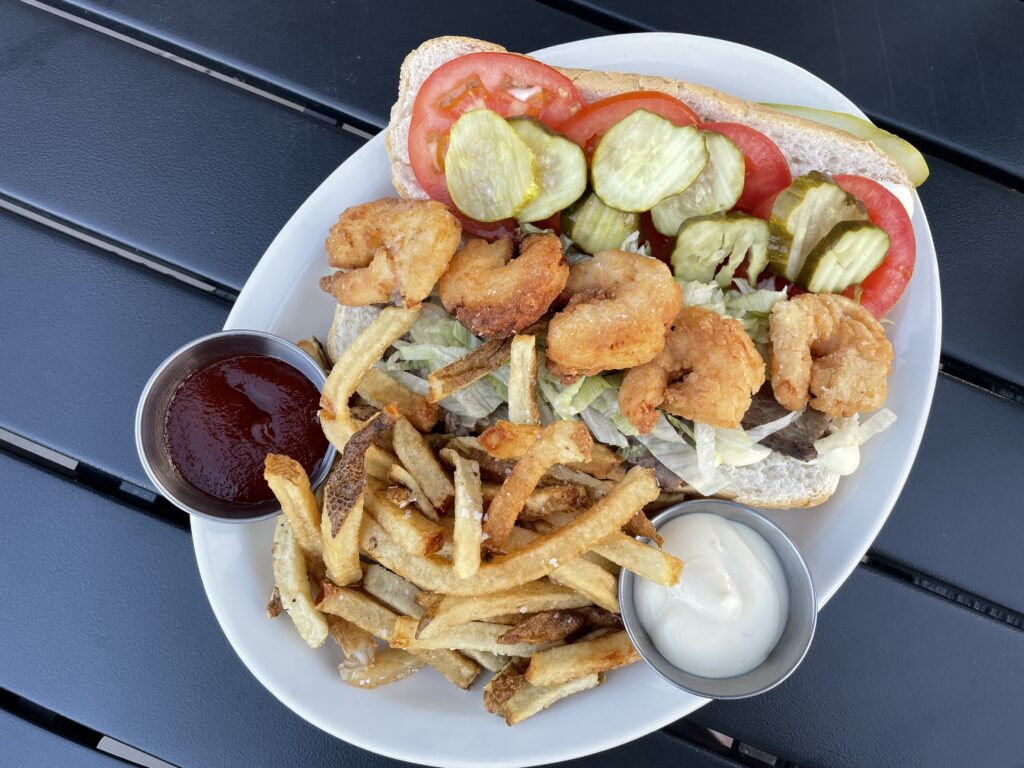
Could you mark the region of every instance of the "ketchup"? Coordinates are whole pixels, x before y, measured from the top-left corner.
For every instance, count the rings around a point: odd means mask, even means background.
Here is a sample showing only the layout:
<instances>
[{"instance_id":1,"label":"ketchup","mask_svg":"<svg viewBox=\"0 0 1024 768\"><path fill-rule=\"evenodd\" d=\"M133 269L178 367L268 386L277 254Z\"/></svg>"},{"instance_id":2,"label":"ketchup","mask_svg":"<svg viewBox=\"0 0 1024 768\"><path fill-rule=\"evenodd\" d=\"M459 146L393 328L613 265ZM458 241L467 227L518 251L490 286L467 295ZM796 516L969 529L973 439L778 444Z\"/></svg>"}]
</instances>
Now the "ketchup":
<instances>
[{"instance_id":1,"label":"ketchup","mask_svg":"<svg viewBox=\"0 0 1024 768\"><path fill-rule=\"evenodd\" d=\"M270 500L274 496L263 477L265 457L269 453L282 453L298 461L311 477L326 454L328 444L318 420L320 394L315 385L291 365L271 357L259 355L238 355L210 363L196 370L180 383L170 401L165 422L165 444L172 463L183 478L200 490L218 499L245 504Z\"/></svg>"}]
</instances>

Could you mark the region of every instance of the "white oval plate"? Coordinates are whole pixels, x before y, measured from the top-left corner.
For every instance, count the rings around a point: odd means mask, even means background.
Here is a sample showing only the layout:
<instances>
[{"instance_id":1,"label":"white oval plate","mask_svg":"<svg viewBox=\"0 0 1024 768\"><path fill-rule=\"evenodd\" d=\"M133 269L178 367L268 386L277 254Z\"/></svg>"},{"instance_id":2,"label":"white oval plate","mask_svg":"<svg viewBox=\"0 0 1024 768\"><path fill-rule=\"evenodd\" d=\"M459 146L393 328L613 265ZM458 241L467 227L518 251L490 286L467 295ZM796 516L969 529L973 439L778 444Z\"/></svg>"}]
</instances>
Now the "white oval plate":
<instances>
[{"instance_id":1,"label":"white oval plate","mask_svg":"<svg viewBox=\"0 0 1024 768\"><path fill-rule=\"evenodd\" d=\"M440 766L526 766L569 759L601 751L639 737L687 715L707 702L671 687L641 663L609 674L603 686L559 703L550 710L511 729L483 709L479 682L469 693L456 689L430 670L370 693L349 688L337 676L340 652L330 645L315 652L306 647L287 619L268 621L263 610L272 586L270 555L273 520L242 526L191 519L198 566L214 613L238 655L263 685L297 714L329 733L368 750L407 761ZM831 501L817 508L768 513L795 541L807 559L822 605L833 595L863 556L891 511L917 452L934 390L940 343L940 299L936 257L926 218L917 199L913 221L918 246L916 272L888 327L897 354L887 402L900 418L896 425L864 447L861 470L841 483ZM346 206L394 194L382 135L376 136L326 179L286 224L253 271L224 328L261 329L292 339L327 334L335 302L316 285L326 270L323 244L327 230ZM535 56L551 64L668 76L707 84L753 101L791 103L860 114L856 106L829 85L794 64L758 50L725 41L680 34L650 33L595 38L544 49Z\"/></svg>"}]
</instances>

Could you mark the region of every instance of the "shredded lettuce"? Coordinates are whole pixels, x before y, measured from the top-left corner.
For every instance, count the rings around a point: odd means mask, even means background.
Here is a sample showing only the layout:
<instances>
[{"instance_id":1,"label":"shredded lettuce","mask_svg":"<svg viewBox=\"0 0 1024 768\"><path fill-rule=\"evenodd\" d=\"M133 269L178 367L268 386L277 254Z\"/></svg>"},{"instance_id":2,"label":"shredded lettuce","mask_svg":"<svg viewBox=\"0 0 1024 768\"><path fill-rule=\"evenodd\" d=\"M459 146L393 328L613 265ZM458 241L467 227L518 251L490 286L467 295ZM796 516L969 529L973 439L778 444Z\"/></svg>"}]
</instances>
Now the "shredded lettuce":
<instances>
[{"instance_id":1,"label":"shredded lettuce","mask_svg":"<svg viewBox=\"0 0 1024 768\"><path fill-rule=\"evenodd\" d=\"M700 429L695 429L701 449L700 457L697 448L684 438L664 414L660 414L652 433L640 436L619 409L617 395L615 389L607 389L581 415L591 429L609 430L609 425L619 432L623 441L628 437L634 437L644 448L667 468L703 495L712 495L723 487L724 481L717 477L714 465L714 430L706 425L697 425ZM625 456L629 456L629 449L618 442L613 443L625 448Z\"/></svg>"},{"instance_id":2,"label":"shredded lettuce","mask_svg":"<svg viewBox=\"0 0 1024 768\"><path fill-rule=\"evenodd\" d=\"M424 303L419 316L408 333L414 344L433 345L441 347L458 347L466 350L476 348L482 344L482 340L473 335L469 329L452 317L440 306L430 303Z\"/></svg>"},{"instance_id":3,"label":"shredded lettuce","mask_svg":"<svg viewBox=\"0 0 1024 768\"><path fill-rule=\"evenodd\" d=\"M639 254L650 257L652 256L650 244L647 242L640 243L640 231L636 230L626 237L621 246L620 250L627 252Z\"/></svg>"},{"instance_id":4,"label":"shredded lettuce","mask_svg":"<svg viewBox=\"0 0 1024 768\"><path fill-rule=\"evenodd\" d=\"M833 421L830 433L814 442L814 446L818 454L818 462L839 475L850 475L859 467L860 455L859 446L875 435L890 427L896 420L895 414L887 408L883 408L870 417L867 421L860 425L858 415Z\"/></svg>"},{"instance_id":5,"label":"shredded lettuce","mask_svg":"<svg viewBox=\"0 0 1024 768\"><path fill-rule=\"evenodd\" d=\"M541 396L548 402L557 418L570 419L580 414L605 391L615 387L606 377L600 376L581 377L572 384L565 385L550 373L542 361L538 371L538 386Z\"/></svg>"},{"instance_id":6,"label":"shredded lettuce","mask_svg":"<svg viewBox=\"0 0 1024 768\"><path fill-rule=\"evenodd\" d=\"M771 449L758 444L749 433L740 428L731 429L721 428L715 428L715 445L716 457L719 462L730 466L744 466L756 463L770 455Z\"/></svg>"}]
</instances>

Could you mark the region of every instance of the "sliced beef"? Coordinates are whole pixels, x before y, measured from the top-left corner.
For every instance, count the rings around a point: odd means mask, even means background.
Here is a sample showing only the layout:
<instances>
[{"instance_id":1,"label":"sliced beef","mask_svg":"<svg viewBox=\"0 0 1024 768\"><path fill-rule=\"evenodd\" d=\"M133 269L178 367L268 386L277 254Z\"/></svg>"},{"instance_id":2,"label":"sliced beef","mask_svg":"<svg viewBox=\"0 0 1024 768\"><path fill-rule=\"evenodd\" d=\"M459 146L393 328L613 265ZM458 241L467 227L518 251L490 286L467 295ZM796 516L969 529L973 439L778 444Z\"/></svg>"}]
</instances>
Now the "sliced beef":
<instances>
[{"instance_id":1,"label":"sliced beef","mask_svg":"<svg viewBox=\"0 0 1024 768\"><path fill-rule=\"evenodd\" d=\"M817 411L807 408L802 415L788 426L766 437L761 443L775 451L802 461L808 461L818 457L813 443L824 435L828 424L828 417ZM774 421L785 416L789 411L776 402L769 385L765 385L754 398L750 407L742 419L742 428L748 429Z\"/></svg>"}]
</instances>

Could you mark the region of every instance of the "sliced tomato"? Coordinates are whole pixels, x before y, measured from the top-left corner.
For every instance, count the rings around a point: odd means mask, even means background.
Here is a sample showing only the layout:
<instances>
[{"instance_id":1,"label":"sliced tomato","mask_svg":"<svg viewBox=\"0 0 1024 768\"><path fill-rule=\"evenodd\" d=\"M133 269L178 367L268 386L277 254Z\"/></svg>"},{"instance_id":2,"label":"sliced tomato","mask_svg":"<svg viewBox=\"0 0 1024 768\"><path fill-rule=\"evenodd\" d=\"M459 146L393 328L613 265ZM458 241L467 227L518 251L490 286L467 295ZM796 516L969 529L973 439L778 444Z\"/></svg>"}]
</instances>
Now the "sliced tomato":
<instances>
[{"instance_id":1,"label":"sliced tomato","mask_svg":"<svg viewBox=\"0 0 1024 768\"><path fill-rule=\"evenodd\" d=\"M448 203L449 208L460 222L464 231L469 234L482 238L490 242L513 234L519 226L517 221L511 218L492 222L482 222L468 217L461 213L452 203Z\"/></svg>"},{"instance_id":2,"label":"sliced tomato","mask_svg":"<svg viewBox=\"0 0 1024 768\"><path fill-rule=\"evenodd\" d=\"M772 209L777 198L781 191L780 190L766 197L755 206L750 212L750 214L766 221L770 219Z\"/></svg>"},{"instance_id":3,"label":"sliced tomato","mask_svg":"<svg viewBox=\"0 0 1024 768\"><path fill-rule=\"evenodd\" d=\"M650 212L645 212L641 214L640 241L649 243L651 247L651 255L671 266L671 255L675 245L675 237L664 235L658 232L653 223Z\"/></svg>"},{"instance_id":4,"label":"sliced tomato","mask_svg":"<svg viewBox=\"0 0 1024 768\"><path fill-rule=\"evenodd\" d=\"M584 107L572 117L557 127L559 131L578 144L590 155L599 139L610 127L638 109L643 109L666 118L678 126L695 125L700 121L695 112L683 102L667 94L654 91L638 91L619 94L592 103Z\"/></svg>"},{"instance_id":5,"label":"sliced tomato","mask_svg":"<svg viewBox=\"0 0 1024 768\"><path fill-rule=\"evenodd\" d=\"M463 113L473 109L488 108L504 116L530 115L549 126L558 126L584 107L584 101L571 81L555 69L533 59L516 54L499 52L471 53L457 58L437 68L422 84L415 100L409 130L408 147L411 167L418 182L431 198L448 203L450 199L444 177L444 159L450 127Z\"/></svg>"},{"instance_id":6,"label":"sliced tomato","mask_svg":"<svg viewBox=\"0 0 1024 768\"><path fill-rule=\"evenodd\" d=\"M786 158L778 147L763 133L738 123L726 122L715 122L702 125L703 129L710 130L721 134L735 143L744 156L745 166L744 189L735 209L750 213L764 198L777 193L791 184L792 178Z\"/></svg>"},{"instance_id":7,"label":"sliced tomato","mask_svg":"<svg viewBox=\"0 0 1024 768\"><path fill-rule=\"evenodd\" d=\"M911 222L906 210L897 198L880 184L868 178L852 175L837 175L832 178L847 192L861 200L867 209L871 222L886 231L890 238L890 246L883 263L860 284L860 303L880 319L894 306L905 290L913 273L916 259L916 240ZM854 299L857 294L856 286L852 286L843 294Z\"/></svg>"}]
</instances>

